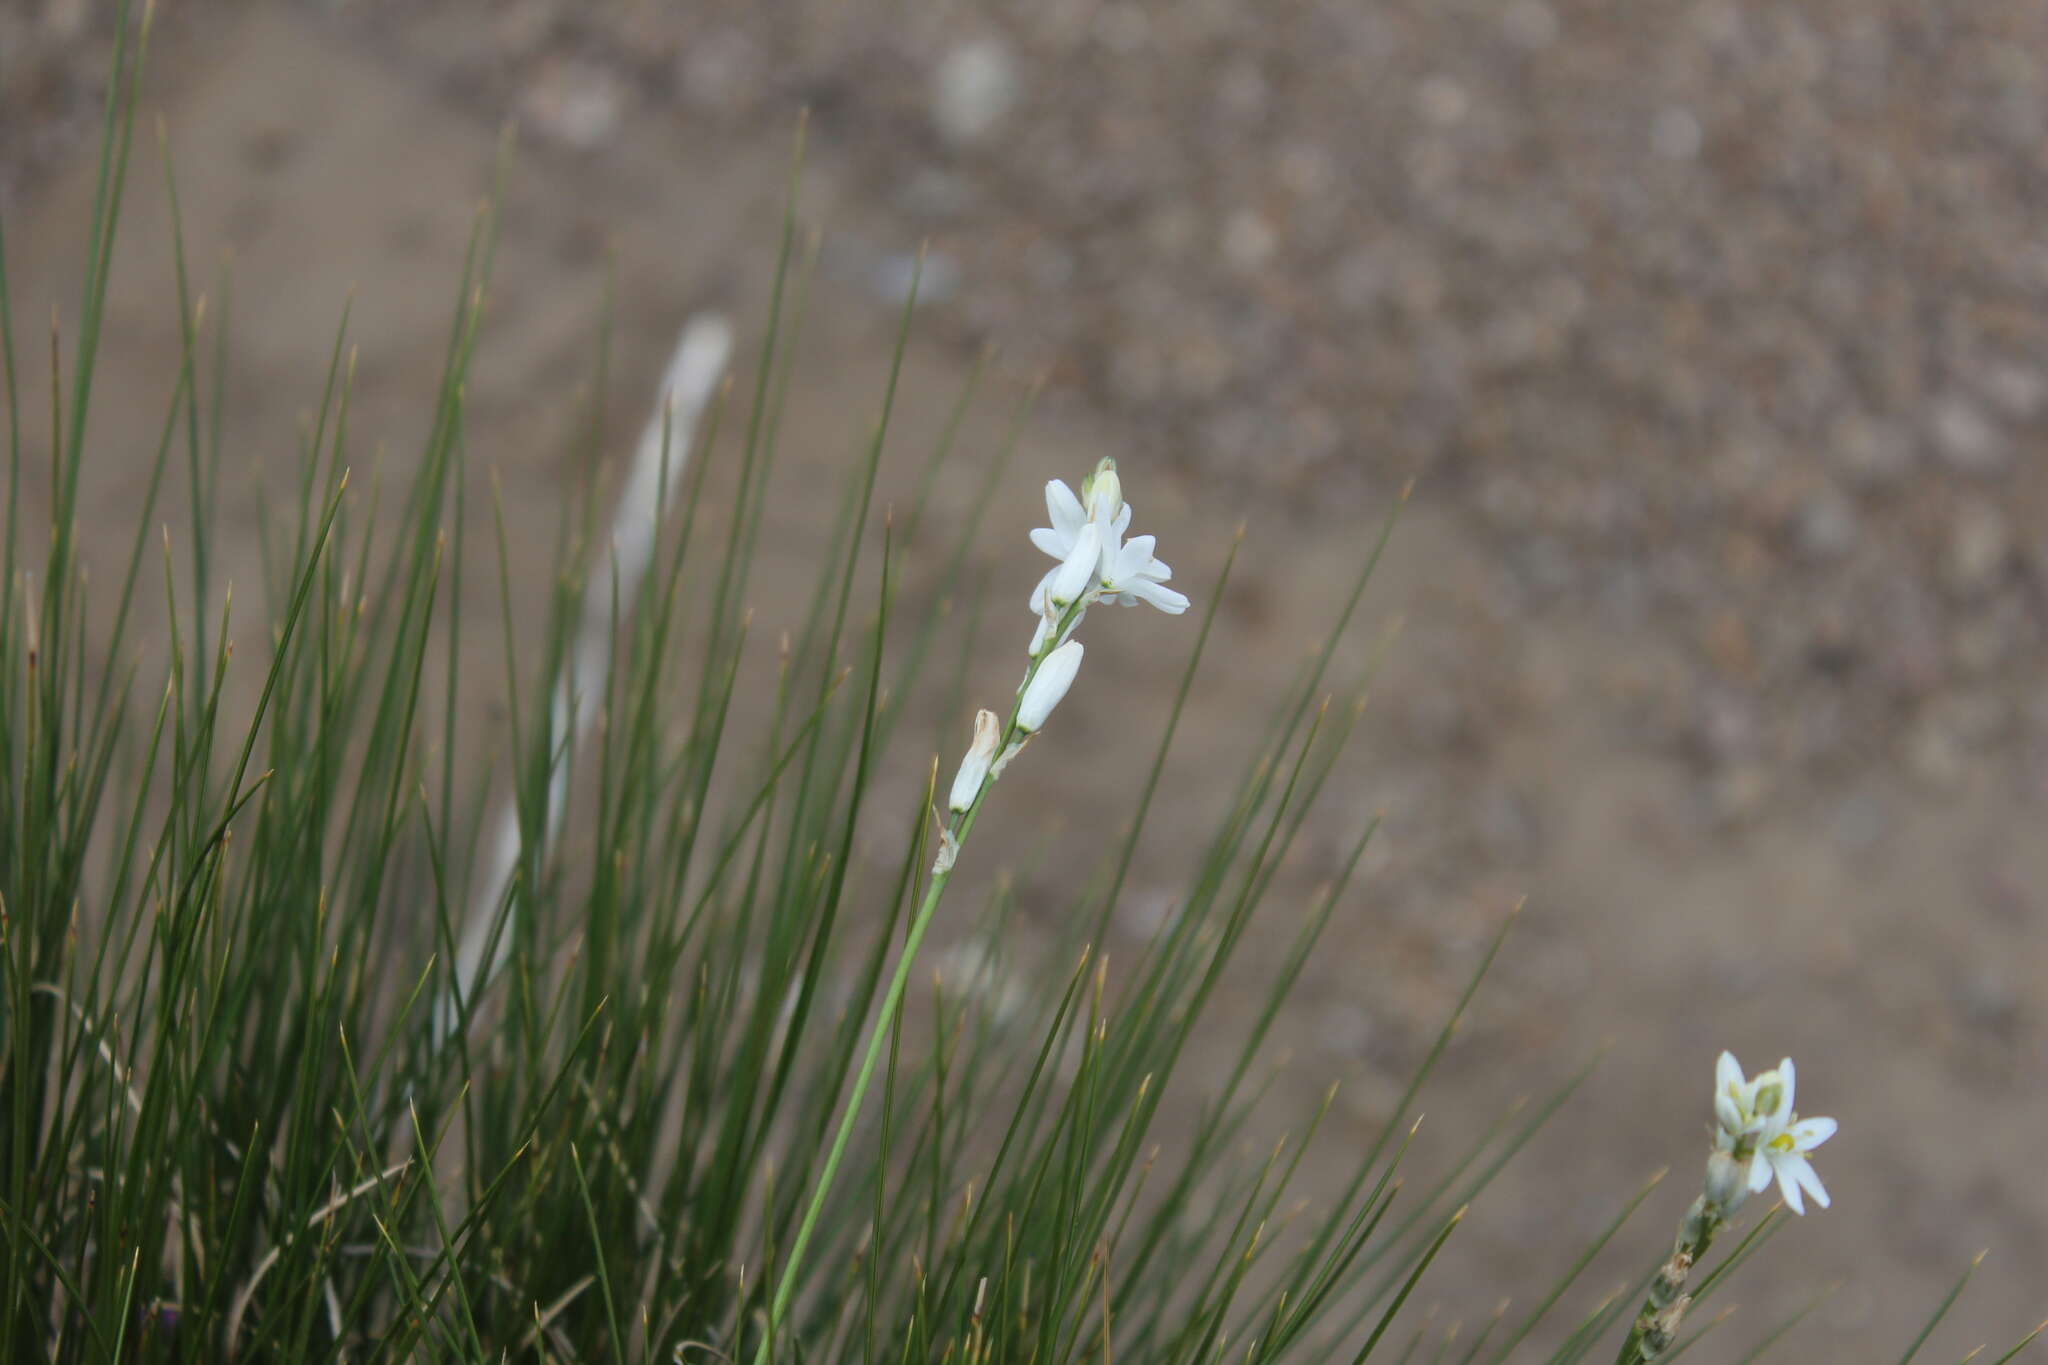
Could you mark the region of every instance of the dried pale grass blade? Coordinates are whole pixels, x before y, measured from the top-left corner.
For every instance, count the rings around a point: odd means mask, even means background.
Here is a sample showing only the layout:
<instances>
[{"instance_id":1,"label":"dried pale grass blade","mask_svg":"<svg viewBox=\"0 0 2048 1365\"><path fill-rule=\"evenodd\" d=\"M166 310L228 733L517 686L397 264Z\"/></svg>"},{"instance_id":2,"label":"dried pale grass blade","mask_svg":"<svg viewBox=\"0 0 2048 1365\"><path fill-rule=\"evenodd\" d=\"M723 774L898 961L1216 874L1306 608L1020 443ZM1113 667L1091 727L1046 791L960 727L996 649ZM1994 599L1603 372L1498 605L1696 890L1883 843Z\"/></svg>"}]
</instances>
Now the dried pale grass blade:
<instances>
[{"instance_id":1,"label":"dried pale grass blade","mask_svg":"<svg viewBox=\"0 0 2048 1365\"><path fill-rule=\"evenodd\" d=\"M621 616L631 611L664 512L676 493L694 437L725 373L733 344L732 327L722 315L700 312L686 321L666 370L619 501L611 535L611 572L588 575L572 670L558 681L550 704L554 735L582 734L593 721L606 686L609 663L609 603L615 600ZM488 875L481 881L469 907L456 953L455 970L463 1001L473 1000L502 966L512 944L511 926L495 924L524 847L516 802L508 792L497 813ZM545 821L538 838L543 848L557 829L567 798L570 773L560 762L550 774ZM437 1037L445 1040L459 1023L457 998L445 997L436 1019Z\"/></svg>"}]
</instances>

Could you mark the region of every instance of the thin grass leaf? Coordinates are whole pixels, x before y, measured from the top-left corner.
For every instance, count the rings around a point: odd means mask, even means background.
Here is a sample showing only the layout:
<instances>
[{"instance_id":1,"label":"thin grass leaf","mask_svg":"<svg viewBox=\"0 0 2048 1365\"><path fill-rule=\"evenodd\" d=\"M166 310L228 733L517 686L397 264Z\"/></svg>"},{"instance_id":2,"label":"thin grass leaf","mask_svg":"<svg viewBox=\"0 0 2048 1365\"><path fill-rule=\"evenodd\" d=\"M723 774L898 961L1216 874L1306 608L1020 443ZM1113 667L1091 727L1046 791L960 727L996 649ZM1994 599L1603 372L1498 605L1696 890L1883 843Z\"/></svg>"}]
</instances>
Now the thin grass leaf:
<instances>
[{"instance_id":1,"label":"thin grass leaf","mask_svg":"<svg viewBox=\"0 0 2048 1365\"><path fill-rule=\"evenodd\" d=\"M1985 1257L1986 1252L1979 1252L1949 1290L1900 1359L1899 1365L1908 1365L1950 1310Z\"/></svg>"},{"instance_id":2,"label":"thin grass leaf","mask_svg":"<svg viewBox=\"0 0 2048 1365\"><path fill-rule=\"evenodd\" d=\"M1660 1185L1667 1174L1666 1170L1655 1173L1623 1206L1580 1255L1569 1265L1548 1294L1512 1332L1492 1358L1495 1363L1503 1362L1529 1335L1535 1327L1559 1301L1647 1198Z\"/></svg>"},{"instance_id":3,"label":"thin grass leaf","mask_svg":"<svg viewBox=\"0 0 2048 1365\"><path fill-rule=\"evenodd\" d=\"M1354 1365L1358 1365L1369 1357L1416 1286L1451 1234L1463 1220L1468 1209L1461 1207L1451 1217L1445 1226L1415 1263L1410 1273L1394 1296L1371 1334L1354 1358Z\"/></svg>"},{"instance_id":4,"label":"thin grass leaf","mask_svg":"<svg viewBox=\"0 0 2048 1365\"><path fill-rule=\"evenodd\" d=\"M1992 1365L2005 1365L2015 1358L2045 1332L2048 1332L2048 1321L2037 1326L1997 1360Z\"/></svg>"}]
</instances>

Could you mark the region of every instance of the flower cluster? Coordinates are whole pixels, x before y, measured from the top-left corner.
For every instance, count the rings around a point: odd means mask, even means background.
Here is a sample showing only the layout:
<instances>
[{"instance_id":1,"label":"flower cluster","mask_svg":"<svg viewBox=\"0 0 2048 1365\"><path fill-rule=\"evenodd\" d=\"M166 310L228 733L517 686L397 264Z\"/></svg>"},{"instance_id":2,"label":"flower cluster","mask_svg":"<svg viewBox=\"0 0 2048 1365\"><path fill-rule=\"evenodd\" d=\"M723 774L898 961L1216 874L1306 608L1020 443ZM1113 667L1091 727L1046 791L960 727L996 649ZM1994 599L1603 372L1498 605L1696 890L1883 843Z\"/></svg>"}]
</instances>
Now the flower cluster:
<instances>
[{"instance_id":1,"label":"flower cluster","mask_svg":"<svg viewBox=\"0 0 2048 1365\"><path fill-rule=\"evenodd\" d=\"M1031 543L1059 563L1045 574L1032 592L1029 605L1039 621L1028 651L1037 658L1048 642L1065 643L1091 603L1112 600L1127 607L1143 601L1171 615L1185 612L1189 598L1163 584L1171 577L1170 567L1153 556L1156 538L1148 534L1124 539L1134 511L1123 499L1114 461L1105 459L1083 484L1079 497L1063 480L1050 480L1045 493L1050 526L1032 530Z\"/></svg>"},{"instance_id":2,"label":"flower cluster","mask_svg":"<svg viewBox=\"0 0 2048 1365\"><path fill-rule=\"evenodd\" d=\"M1073 684L1084 655L1083 645L1072 637L1090 605L1111 601L1128 606L1143 601L1171 615L1186 611L1189 599L1164 585L1172 570L1154 556L1154 536L1126 537L1134 512L1123 496L1114 461L1105 458L1082 484L1079 496L1062 480L1050 480L1045 491L1050 526L1032 530L1031 542L1058 562L1038 583L1029 601L1037 623L1029 648L1030 659L1012 716L1004 723L989 709L977 712L973 739L948 792L947 821L943 822L935 874L950 870L981 794L1042 727Z\"/></svg>"},{"instance_id":3,"label":"flower cluster","mask_svg":"<svg viewBox=\"0 0 2048 1365\"><path fill-rule=\"evenodd\" d=\"M1806 1155L1833 1135L1837 1126L1833 1118L1799 1119L1793 1108L1796 1072L1789 1057L1776 1068L1748 1079L1733 1054L1724 1051L1718 1059L1714 1094L1715 1142L1707 1163L1703 1190L1684 1214L1671 1255L1653 1275L1644 1301L1617 1365L1653 1365L1672 1349L1693 1297L1685 1291L1694 1268L1701 1263L1719 1230L1750 1194L1765 1190L1775 1177L1792 1212L1804 1214L1804 1197L1809 1194L1824 1208L1830 1200Z\"/></svg>"},{"instance_id":4,"label":"flower cluster","mask_svg":"<svg viewBox=\"0 0 2048 1365\"><path fill-rule=\"evenodd\" d=\"M1723 1051L1717 1062L1714 1102L1717 1153L1726 1153L1741 1181L1720 1200L1729 1211L1748 1193L1760 1193L1776 1179L1786 1202L1796 1215L1804 1212L1804 1194L1810 1194L1821 1208L1831 1202L1807 1155L1837 1132L1836 1120L1824 1117L1801 1120L1793 1108L1797 1072L1790 1058L1783 1059L1777 1068L1747 1079L1733 1053Z\"/></svg>"}]
</instances>

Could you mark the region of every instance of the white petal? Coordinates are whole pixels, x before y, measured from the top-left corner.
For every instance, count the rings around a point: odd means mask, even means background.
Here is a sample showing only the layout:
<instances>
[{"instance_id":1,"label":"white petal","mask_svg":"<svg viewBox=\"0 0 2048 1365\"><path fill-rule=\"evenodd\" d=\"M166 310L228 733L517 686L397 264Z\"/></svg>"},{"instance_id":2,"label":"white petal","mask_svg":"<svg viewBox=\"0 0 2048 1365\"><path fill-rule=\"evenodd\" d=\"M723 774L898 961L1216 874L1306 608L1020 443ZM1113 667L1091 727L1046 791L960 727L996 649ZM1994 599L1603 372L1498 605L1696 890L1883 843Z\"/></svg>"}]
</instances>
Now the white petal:
<instances>
[{"instance_id":1,"label":"white petal","mask_svg":"<svg viewBox=\"0 0 2048 1365\"><path fill-rule=\"evenodd\" d=\"M1783 1100L1779 1112L1788 1117L1795 1112L1795 1090L1796 1074L1793 1061L1788 1057L1781 1060L1779 1071L1782 1077L1783 1087Z\"/></svg>"},{"instance_id":2,"label":"white petal","mask_svg":"<svg viewBox=\"0 0 2048 1365\"><path fill-rule=\"evenodd\" d=\"M1056 567L1045 573L1034 588L1029 601L1029 607L1034 613L1043 614L1046 603L1046 594L1060 570Z\"/></svg>"},{"instance_id":3,"label":"white petal","mask_svg":"<svg viewBox=\"0 0 2048 1365\"><path fill-rule=\"evenodd\" d=\"M1127 595L1147 602L1166 614L1182 614L1191 605L1187 597L1174 590L1147 579L1139 578L1126 583Z\"/></svg>"},{"instance_id":4,"label":"white petal","mask_svg":"<svg viewBox=\"0 0 2048 1365\"><path fill-rule=\"evenodd\" d=\"M1073 539L1072 535L1065 535L1053 528L1035 528L1029 532L1030 541L1034 546L1053 558L1063 560L1072 547Z\"/></svg>"},{"instance_id":5,"label":"white petal","mask_svg":"<svg viewBox=\"0 0 2048 1365\"><path fill-rule=\"evenodd\" d=\"M1722 1130L1731 1135L1739 1134L1743 1126L1743 1119L1739 1108L1734 1100L1726 1093L1718 1093L1715 1097L1714 1104L1716 1120Z\"/></svg>"},{"instance_id":6,"label":"white petal","mask_svg":"<svg viewBox=\"0 0 2048 1365\"><path fill-rule=\"evenodd\" d=\"M1030 642L1027 652L1030 656L1036 657L1043 645L1052 626L1046 617L1042 615L1038 617L1036 628Z\"/></svg>"},{"instance_id":7,"label":"white petal","mask_svg":"<svg viewBox=\"0 0 2048 1365\"><path fill-rule=\"evenodd\" d=\"M1142 571L1145 576L1158 581L1166 581L1172 577L1172 572L1169 566L1163 561L1154 558L1146 565Z\"/></svg>"},{"instance_id":8,"label":"white petal","mask_svg":"<svg viewBox=\"0 0 2048 1365\"><path fill-rule=\"evenodd\" d=\"M1795 1180L1807 1193L1811 1194L1817 1204L1823 1208L1829 1207L1831 1202L1827 1193L1811 1163L1801 1157L1793 1158L1798 1164L1791 1168Z\"/></svg>"},{"instance_id":9,"label":"white petal","mask_svg":"<svg viewBox=\"0 0 2048 1365\"><path fill-rule=\"evenodd\" d=\"M1760 1153L1752 1159L1749 1180L1750 1193L1761 1193L1770 1185L1773 1173L1771 1163Z\"/></svg>"},{"instance_id":10,"label":"white petal","mask_svg":"<svg viewBox=\"0 0 2048 1365\"><path fill-rule=\"evenodd\" d=\"M1120 507L1111 524L1111 529L1114 535L1121 538L1131 523L1133 514L1131 506L1128 502L1124 502Z\"/></svg>"},{"instance_id":11,"label":"white petal","mask_svg":"<svg viewBox=\"0 0 2048 1365\"><path fill-rule=\"evenodd\" d=\"M1149 565L1154 562L1151 557L1151 536L1136 537L1123 546L1105 566L1105 578L1122 588L1144 575Z\"/></svg>"},{"instance_id":12,"label":"white petal","mask_svg":"<svg viewBox=\"0 0 2048 1365\"><path fill-rule=\"evenodd\" d=\"M1715 1083L1717 1094L1727 1095L1740 1088L1744 1082L1744 1075L1737 1060L1732 1052L1723 1050L1717 1061Z\"/></svg>"},{"instance_id":13,"label":"white petal","mask_svg":"<svg viewBox=\"0 0 2048 1365\"><path fill-rule=\"evenodd\" d=\"M1838 1125L1835 1119L1828 1117L1819 1117L1798 1121L1787 1130L1794 1141L1796 1150L1800 1152L1809 1151L1824 1143L1836 1133Z\"/></svg>"},{"instance_id":14,"label":"white petal","mask_svg":"<svg viewBox=\"0 0 2048 1365\"><path fill-rule=\"evenodd\" d=\"M1046 502L1053 529L1069 537L1076 535L1087 519L1081 503L1074 493L1062 480L1055 479L1048 482L1046 489Z\"/></svg>"},{"instance_id":15,"label":"white petal","mask_svg":"<svg viewBox=\"0 0 2048 1365\"><path fill-rule=\"evenodd\" d=\"M1099 528L1089 524L1080 531L1070 552L1056 572L1048 591L1050 599L1054 604L1063 606L1079 599L1093 583L1097 575L1101 557Z\"/></svg>"},{"instance_id":16,"label":"white petal","mask_svg":"<svg viewBox=\"0 0 2048 1365\"><path fill-rule=\"evenodd\" d=\"M1787 1204L1795 1214L1804 1216L1804 1203L1794 1166L1795 1162L1802 1166L1806 1164L1802 1159L1795 1156L1780 1159L1773 1162L1781 1193Z\"/></svg>"}]
</instances>

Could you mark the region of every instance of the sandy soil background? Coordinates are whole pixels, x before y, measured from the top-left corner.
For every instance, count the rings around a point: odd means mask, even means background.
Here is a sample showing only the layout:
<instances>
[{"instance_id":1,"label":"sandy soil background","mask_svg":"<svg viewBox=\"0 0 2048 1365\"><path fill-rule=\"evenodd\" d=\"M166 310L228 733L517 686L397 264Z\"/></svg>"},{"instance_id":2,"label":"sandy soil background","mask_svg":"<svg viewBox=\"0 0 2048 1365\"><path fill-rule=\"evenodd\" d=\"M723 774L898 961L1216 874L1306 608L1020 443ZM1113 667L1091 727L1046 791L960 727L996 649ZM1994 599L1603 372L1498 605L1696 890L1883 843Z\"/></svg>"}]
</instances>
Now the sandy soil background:
<instances>
[{"instance_id":1,"label":"sandy soil background","mask_svg":"<svg viewBox=\"0 0 2048 1365\"><path fill-rule=\"evenodd\" d=\"M1428 1104L1431 1131L1454 1134L1609 1048L1588 1088L1479 1207L1434 1281L1440 1319L1482 1317L1503 1294L1525 1299L1651 1170L1677 1168L1589 1296L1649 1263L1690 1194L1714 1052L1801 1060L1801 1107L1843 1122L1821 1165L1837 1206L1788 1231L1709 1358L1733 1358L1821 1285L1843 1283L1787 1347L1788 1359L1888 1359L1974 1251L1992 1250L1938 1356L2015 1338L2048 1311L2047 1091L2048 699L2040 687L2048 611L2048 9L2024 3L1485 0L888 7L855 3L419 6L363 3L166 6L149 91L176 156L194 257L234 252L233 458L285 468L352 285L362 446L385 442L396 470L423 433L463 241L507 119L523 145L472 406L472 445L501 470L516 530L551 536L558 502L592 472L561 456L611 257L618 282L615 407L628 430L682 317L711 305L758 329L796 110L812 110L804 213L829 228L759 605L769 621L807 576L842 465L878 395L884 344L918 242L933 250L885 493L899 496L985 342L1000 355L968 436L985 453L1030 377L1049 381L992 530L995 600L1030 583L1036 484L1110 455L1191 592L1208 582L1240 517L1248 550L1175 787L1199 830L1206 784L1251 743L1240 731L1328 619L1365 539L1404 479L1419 481L1364 633L1405 618L1344 780L1288 877L1305 894L1361 817L1389 814L1370 875L1279 1030L1294 1057L1274 1105L1291 1113L1341 1077L1343 1121L1309 1176L1324 1182L1396 1093L1501 915L1526 893L1524 923ZM0 5L0 192L20 318L72 305L107 16L82 0ZM162 190L139 157L105 356L101 403L87 515L124 547L177 354ZM1125 712L1168 689L1186 627L1142 613L1091 633L1090 671L1057 739L1107 774L1077 792L1047 765L1021 765L1003 797L1019 830L1113 822L1156 731ZM1177 885L1172 827L1146 851L1120 932L1134 945ZM256 579L252 493L230 489L226 575ZM1034 915L1057 915L1063 887L1050 875L1027 888ZM965 501L973 469L941 485L943 507Z\"/></svg>"}]
</instances>

